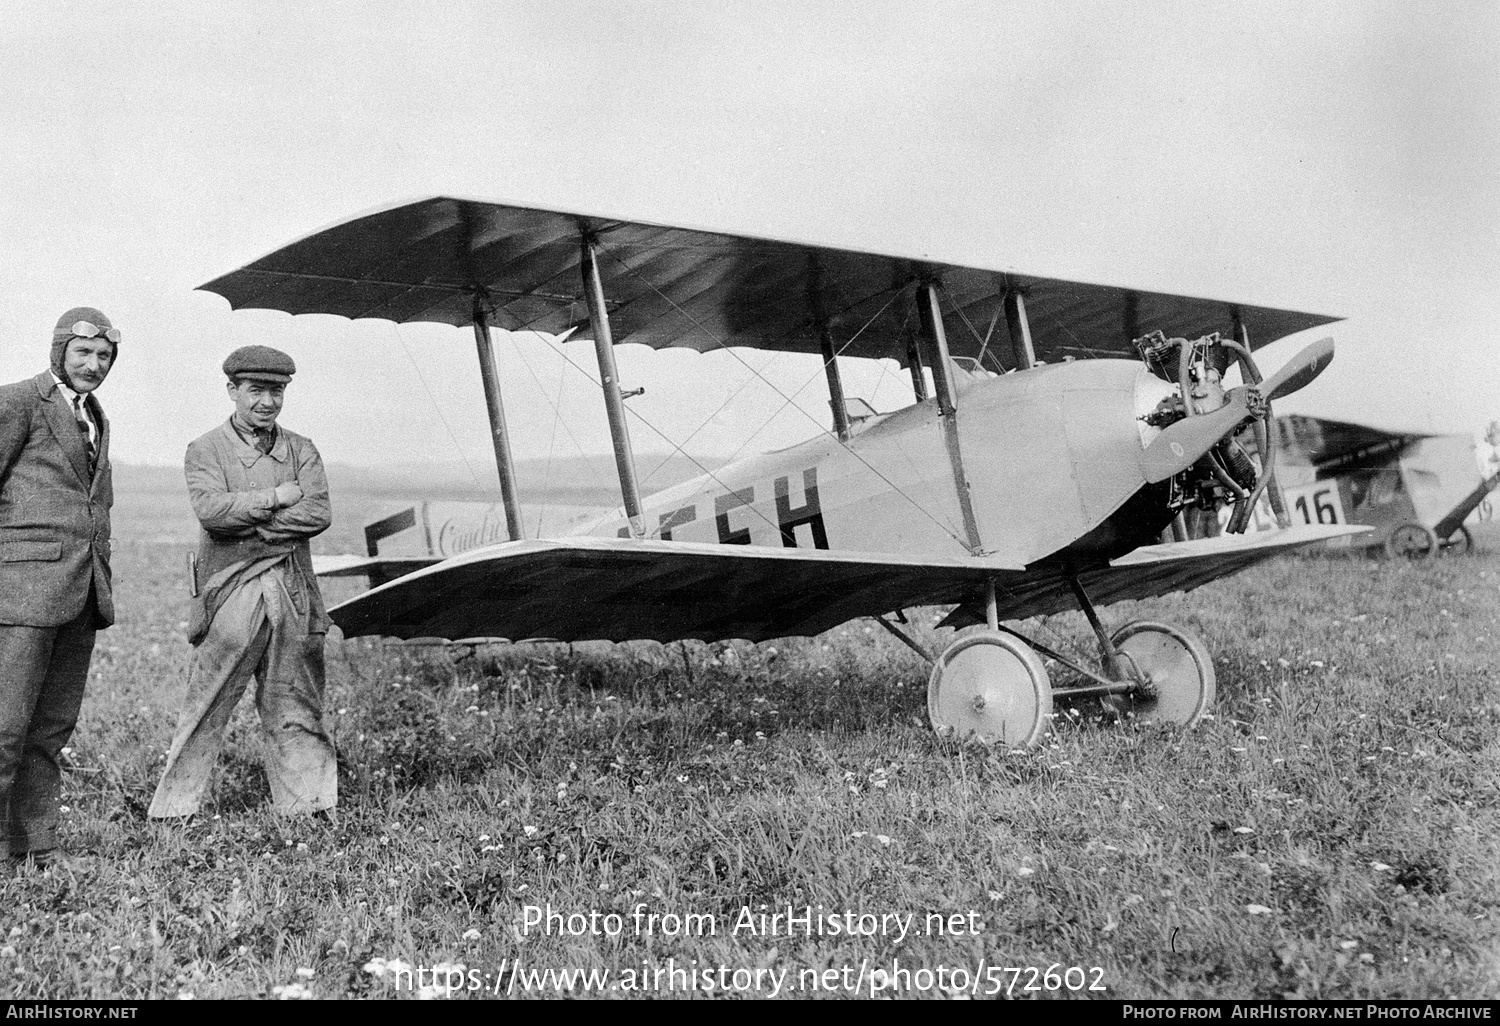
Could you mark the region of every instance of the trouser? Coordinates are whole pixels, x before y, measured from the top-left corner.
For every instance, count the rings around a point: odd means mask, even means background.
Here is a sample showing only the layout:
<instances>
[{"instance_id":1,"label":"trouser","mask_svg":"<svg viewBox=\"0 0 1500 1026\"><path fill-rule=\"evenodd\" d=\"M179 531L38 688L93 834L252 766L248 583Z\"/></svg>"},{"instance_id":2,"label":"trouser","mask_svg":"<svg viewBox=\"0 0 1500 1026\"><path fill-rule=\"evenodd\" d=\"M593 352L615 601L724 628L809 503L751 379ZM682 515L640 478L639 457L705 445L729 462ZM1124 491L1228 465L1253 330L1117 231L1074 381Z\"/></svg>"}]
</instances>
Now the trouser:
<instances>
[{"instance_id":1,"label":"trouser","mask_svg":"<svg viewBox=\"0 0 1500 1026\"><path fill-rule=\"evenodd\" d=\"M217 610L206 634L194 651L187 692L165 770L147 814L153 818L183 817L197 812L222 746L224 731L252 675L257 681L256 701L266 741L263 763L269 780L274 810L288 814L307 813L336 806L337 776L335 748L323 728L322 708L325 674L322 633L309 634L306 602L299 611L288 588L285 565L259 575L236 589Z\"/></svg>"},{"instance_id":2,"label":"trouser","mask_svg":"<svg viewBox=\"0 0 1500 1026\"><path fill-rule=\"evenodd\" d=\"M57 627L0 625L0 810L8 855L16 856L55 849L61 782L59 755L75 730L95 640L95 604L91 595L79 617Z\"/></svg>"}]
</instances>

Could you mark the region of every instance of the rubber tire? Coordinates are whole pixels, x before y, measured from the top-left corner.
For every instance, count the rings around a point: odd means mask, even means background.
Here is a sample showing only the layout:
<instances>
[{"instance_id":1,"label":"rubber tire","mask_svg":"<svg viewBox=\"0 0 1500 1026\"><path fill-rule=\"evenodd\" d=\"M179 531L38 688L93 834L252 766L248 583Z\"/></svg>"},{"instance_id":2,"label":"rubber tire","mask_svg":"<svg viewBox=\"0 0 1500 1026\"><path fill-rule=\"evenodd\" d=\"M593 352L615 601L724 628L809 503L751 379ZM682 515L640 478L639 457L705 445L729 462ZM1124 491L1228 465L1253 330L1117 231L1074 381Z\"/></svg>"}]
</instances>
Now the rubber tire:
<instances>
[{"instance_id":1,"label":"rubber tire","mask_svg":"<svg viewBox=\"0 0 1500 1026\"><path fill-rule=\"evenodd\" d=\"M1473 551L1473 536L1466 526L1460 525L1457 530L1447 539L1440 542L1440 551L1446 555L1465 555Z\"/></svg>"},{"instance_id":2,"label":"rubber tire","mask_svg":"<svg viewBox=\"0 0 1500 1026\"><path fill-rule=\"evenodd\" d=\"M1137 620L1122 627L1112 638L1114 646L1130 658L1126 666L1132 665L1147 676L1157 693L1152 697L1137 695L1115 695L1105 699L1105 705L1119 714L1130 714L1137 723L1174 723L1186 728L1195 726L1212 707L1216 692L1216 674L1207 649L1196 636L1169 624Z\"/></svg>"},{"instance_id":3,"label":"rubber tire","mask_svg":"<svg viewBox=\"0 0 1500 1026\"><path fill-rule=\"evenodd\" d=\"M1385 543L1385 552L1393 559L1404 558L1411 560L1425 559L1439 552L1439 543L1433 531L1423 525L1413 522L1405 522L1392 529Z\"/></svg>"},{"instance_id":4,"label":"rubber tire","mask_svg":"<svg viewBox=\"0 0 1500 1026\"><path fill-rule=\"evenodd\" d=\"M1039 655L1021 640L1007 634L988 631L966 635L949 646L938 659L929 678L928 707L930 722L936 731L965 739L973 737L986 744L1000 743L1012 748L1028 749L1039 745L1050 729L1053 704L1049 676Z\"/></svg>"}]
</instances>

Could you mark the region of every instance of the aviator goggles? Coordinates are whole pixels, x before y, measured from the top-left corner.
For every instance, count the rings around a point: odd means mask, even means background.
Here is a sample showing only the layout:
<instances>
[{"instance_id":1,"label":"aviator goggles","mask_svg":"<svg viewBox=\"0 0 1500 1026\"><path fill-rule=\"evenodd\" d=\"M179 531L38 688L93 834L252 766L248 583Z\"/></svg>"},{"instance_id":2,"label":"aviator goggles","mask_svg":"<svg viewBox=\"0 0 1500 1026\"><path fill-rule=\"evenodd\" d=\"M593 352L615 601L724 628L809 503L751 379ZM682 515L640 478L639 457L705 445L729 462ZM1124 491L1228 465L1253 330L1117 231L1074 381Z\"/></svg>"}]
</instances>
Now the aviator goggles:
<instances>
[{"instance_id":1,"label":"aviator goggles","mask_svg":"<svg viewBox=\"0 0 1500 1026\"><path fill-rule=\"evenodd\" d=\"M102 328L90 322L84 320L80 320L73 323L70 330L73 337L86 338L102 337L116 345L121 342L121 332L115 328Z\"/></svg>"}]
</instances>

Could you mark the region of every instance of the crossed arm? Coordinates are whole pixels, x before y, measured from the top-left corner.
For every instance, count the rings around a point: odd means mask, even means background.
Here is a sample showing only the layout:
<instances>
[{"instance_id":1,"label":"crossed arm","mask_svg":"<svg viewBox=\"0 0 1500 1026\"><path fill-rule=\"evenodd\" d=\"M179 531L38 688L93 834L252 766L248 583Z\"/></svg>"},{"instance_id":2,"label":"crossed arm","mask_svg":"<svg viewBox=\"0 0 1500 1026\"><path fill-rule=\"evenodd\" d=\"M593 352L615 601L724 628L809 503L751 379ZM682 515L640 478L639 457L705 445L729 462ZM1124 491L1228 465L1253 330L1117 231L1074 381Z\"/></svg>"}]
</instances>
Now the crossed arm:
<instances>
[{"instance_id":1,"label":"crossed arm","mask_svg":"<svg viewBox=\"0 0 1500 1026\"><path fill-rule=\"evenodd\" d=\"M189 447L184 467L193 510L203 527L212 533L232 537L258 535L266 542L277 543L312 537L327 529L331 523L331 506L326 476L319 453L309 441L294 453L298 461L295 480L272 488L232 490L223 468L212 452L194 445Z\"/></svg>"}]
</instances>

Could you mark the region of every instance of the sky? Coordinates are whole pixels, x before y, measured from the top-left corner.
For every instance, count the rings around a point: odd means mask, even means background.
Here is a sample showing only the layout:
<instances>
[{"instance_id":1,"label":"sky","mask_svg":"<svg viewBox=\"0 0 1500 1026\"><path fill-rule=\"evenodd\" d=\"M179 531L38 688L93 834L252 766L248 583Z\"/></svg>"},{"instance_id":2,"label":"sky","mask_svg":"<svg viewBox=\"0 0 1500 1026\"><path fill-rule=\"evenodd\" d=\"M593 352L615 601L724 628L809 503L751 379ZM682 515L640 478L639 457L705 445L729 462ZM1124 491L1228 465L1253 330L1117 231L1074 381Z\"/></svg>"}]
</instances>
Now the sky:
<instances>
[{"instance_id":1,"label":"sky","mask_svg":"<svg viewBox=\"0 0 1500 1026\"><path fill-rule=\"evenodd\" d=\"M1338 315L1346 321L1267 347L1259 359L1268 372L1308 341L1332 333L1339 351L1330 370L1277 408L1395 429L1479 434L1500 415L1500 173L1500 6L1490 2L1166 3L841 2L775 3L106 3L17 0L0 28L0 338L0 380L18 380L44 369L53 322L72 305L99 306L125 334L116 368L98 394L111 420L115 460L168 465L231 411L218 366L234 347L260 342L290 352L298 366L281 422L315 440L327 461L369 466L461 460L478 478L494 473L471 333L447 327L239 310L195 287L317 229L394 201L453 195L994 266L1034 274ZM636 449L721 457L789 444L827 427L826 389L815 357L664 351L620 345L621 384L648 390L630 403ZM594 455L603 476L613 472L591 345L496 333L496 356L517 458ZM848 361L845 390L884 410L910 402L909 378L892 362Z\"/></svg>"}]
</instances>

